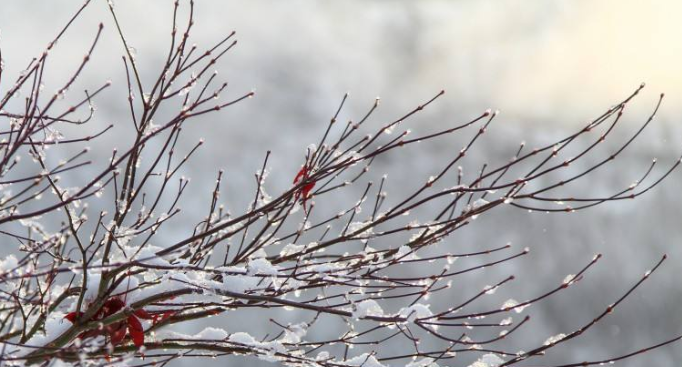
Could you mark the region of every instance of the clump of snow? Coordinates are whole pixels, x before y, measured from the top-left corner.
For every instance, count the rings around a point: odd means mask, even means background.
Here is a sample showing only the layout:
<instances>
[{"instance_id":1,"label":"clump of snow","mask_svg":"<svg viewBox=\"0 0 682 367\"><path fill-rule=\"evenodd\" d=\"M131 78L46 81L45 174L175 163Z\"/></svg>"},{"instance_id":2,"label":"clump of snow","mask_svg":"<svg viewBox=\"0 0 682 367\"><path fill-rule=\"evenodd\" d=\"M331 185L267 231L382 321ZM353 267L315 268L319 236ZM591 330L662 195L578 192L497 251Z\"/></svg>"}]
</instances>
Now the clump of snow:
<instances>
[{"instance_id":1,"label":"clump of snow","mask_svg":"<svg viewBox=\"0 0 682 367\"><path fill-rule=\"evenodd\" d=\"M463 211L463 214L466 214L472 211L474 211L490 203L484 199L481 198L476 200L471 204L466 205L466 206ZM476 219L478 215L476 214L471 216L471 219Z\"/></svg>"},{"instance_id":2,"label":"clump of snow","mask_svg":"<svg viewBox=\"0 0 682 367\"><path fill-rule=\"evenodd\" d=\"M0 260L0 273L3 273L11 271L18 267L18 262L17 258L13 255L9 255L2 260Z\"/></svg>"},{"instance_id":3,"label":"clump of snow","mask_svg":"<svg viewBox=\"0 0 682 367\"><path fill-rule=\"evenodd\" d=\"M157 332L156 336L157 340L173 339L196 340L223 340L227 339L228 335L226 331L222 329L213 327L207 327L198 333L193 335L190 335L168 330Z\"/></svg>"},{"instance_id":4,"label":"clump of snow","mask_svg":"<svg viewBox=\"0 0 682 367\"><path fill-rule=\"evenodd\" d=\"M285 245L280 252L281 257L282 256L286 256L296 254L301 252L305 249L305 245L298 245L291 243L286 245ZM309 246L313 247L315 245L314 243Z\"/></svg>"},{"instance_id":5,"label":"clump of snow","mask_svg":"<svg viewBox=\"0 0 682 367\"><path fill-rule=\"evenodd\" d=\"M412 242L417 240L421 237L429 234L433 234L439 232L443 228L443 224L437 224L429 222L425 223L421 225L417 222L412 221L410 224L411 227L415 228L420 225L422 229L415 233L410 237L409 242Z\"/></svg>"},{"instance_id":6,"label":"clump of snow","mask_svg":"<svg viewBox=\"0 0 682 367\"><path fill-rule=\"evenodd\" d=\"M138 300L134 295L138 293L137 289L139 286L140 282L138 278L132 275L127 277L122 281L117 283L115 287L111 292L111 296L117 296L128 303L133 299ZM84 297L85 304L91 303L97 298L101 277L101 273L91 272L87 273L86 289ZM81 277L78 284L82 284L83 278Z\"/></svg>"},{"instance_id":7,"label":"clump of snow","mask_svg":"<svg viewBox=\"0 0 682 367\"><path fill-rule=\"evenodd\" d=\"M366 221L364 222L352 222L348 227L348 233L352 233L356 236L362 236L366 238L373 236L373 227L371 226L372 222L370 221ZM361 230L363 232L357 232ZM363 230L361 229L366 228Z\"/></svg>"},{"instance_id":8,"label":"clump of snow","mask_svg":"<svg viewBox=\"0 0 682 367\"><path fill-rule=\"evenodd\" d=\"M260 278L256 277L241 275L233 275L229 276L223 276L223 288L228 291L236 293L245 293L249 290L256 288L261 280Z\"/></svg>"},{"instance_id":9,"label":"clump of snow","mask_svg":"<svg viewBox=\"0 0 682 367\"><path fill-rule=\"evenodd\" d=\"M238 332L231 335L230 336L228 340L231 342L249 346L254 345L258 343L250 334L243 332Z\"/></svg>"},{"instance_id":10,"label":"clump of snow","mask_svg":"<svg viewBox=\"0 0 682 367\"><path fill-rule=\"evenodd\" d=\"M496 367L500 365L504 362L500 357L494 354L490 353L482 356L475 362L468 367Z\"/></svg>"},{"instance_id":11,"label":"clump of snow","mask_svg":"<svg viewBox=\"0 0 682 367\"><path fill-rule=\"evenodd\" d=\"M265 275L278 275L279 267L271 264L267 259L263 258L258 258L250 261L247 266L249 276L250 275L262 274Z\"/></svg>"},{"instance_id":12,"label":"clump of snow","mask_svg":"<svg viewBox=\"0 0 682 367\"><path fill-rule=\"evenodd\" d=\"M218 284L218 288L235 293L247 293L256 290L257 288L264 289L270 286L277 286L275 277L279 272L279 267L271 264L266 258L257 258L249 261L246 268L240 267L223 267L216 269L225 272L223 276L222 287Z\"/></svg>"},{"instance_id":13,"label":"clump of snow","mask_svg":"<svg viewBox=\"0 0 682 367\"><path fill-rule=\"evenodd\" d=\"M395 255L395 258L402 260L414 260L419 258L408 245L404 245L400 247Z\"/></svg>"},{"instance_id":14,"label":"clump of snow","mask_svg":"<svg viewBox=\"0 0 682 367\"><path fill-rule=\"evenodd\" d=\"M191 287L195 285L203 287L210 287L210 282L205 279L205 273L194 272L192 273L186 273L179 271L169 271L164 273L156 279L152 280L153 285L141 288L133 291L126 296L128 304L153 296L157 295L161 293L170 292ZM190 299L198 297L198 293L196 294L182 296L175 300L175 302L190 301ZM127 288L134 290L132 282L129 287L123 282L124 290ZM149 282L149 279L144 279Z\"/></svg>"},{"instance_id":15,"label":"clump of snow","mask_svg":"<svg viewBox=\"0 0 682 367\"><path fill-rule=\"evenodd\" d=\"M525 308L529 306L529 305L518 306L519 302L513 299L508 299L510 300L505 301L501 308L502 310L511 309L513 308L516 313L522 313Z\"/></svg>"},{"instance_id":16,"label":"clump of snow","mask_svg":"<svg viewBox=\"0 0 682 367\"><path fill-rule=\"evenodd\" d=\"M155 254L164 249L160 247L147 244L143 247L137 246L120 246L124 254L112 258L111 261L118 261L127 262L133 259L138 262L156 266L170 266L170 262Z\"/></svg>"},{"instance_id":17,"label":"clump of snow","mask_svg":"<svg viewBox=\"0 0 682 367\"><path fill-rule=\"evenodd\" d=\"M303 337L307 334L308 326L310 326L306 323L297 323L299 324L290 325L285 329L285 333L284 337L280 340L282 343L286 343L297 344L301 342Z\"/></svg>"},{"instance_id":18,"label":"clump of snow","mask_svg":"<svg viewBox=\"0 0 682 367\"><path fill-rule=\"evenodd\" d=\"M53 312L46 318L44 325L44 333L39 332L35 334L27 341L23 345L22 354L31 352L35 350L33 347L41 347L46 345L51 342L65 332L71 327L71 323L64 319L65 314L58 312Z\"/></svg>"},{"instance_id":19,"label":"clump of snow","mask_svg":"<svg viewBox=\"0 0 682 367\"><path fill-rule=\"evenodd\" d=\"M429 308L429 305L421 304L416 304L412 306L401 308L397 316L406 317L408 322L413 322L417 319L427 318L433 315Z\"/></svg>"},{"instance_id":20,"label":"clump of snow","mask_svg":"<svg viewBox=\"0 0 682 367\"><path fill-rule=\"evenodd\" d=\"M136 229L124 227L118 227L114 229L114 237L120 246L125 246L134 238L137 233Z\"/></svg>"},{"instance_id":21,"label":"clump of snow","mask_svg":"<svg viewBox=\"0 0 682 367\"><path fill-rule=\"evenodd\" d=\"M517 306L518 304L518 302L517 301L513 299L508 299L510 300L505 301L502 306L502 309L512 308Z\"/></svg>"},{"instance_id":22,"label":"clump of snow","mask_svg":"<svg viewBox=\"0 0 682 367\"><path fill-rule=\"evenodd\" d=\"M223 340L227 338L228 334L225 330L218 328L208 327L193 336L194 339L217 340Z\"/></svg>"},{"instance_id":23,"label":"clump of snow","mask_svg":"<svg viewBox=\"0 0 682 367\"><path fill-rule=\"evenodd\" d=\"M336 273L340 271L346 272L345 270L348 268L346 264L341 262L325 262L323 263L315 264L305 267L312 272L321 273Z\"/></svg>"},{"instance_id":24,"label":"clump of snow","mask_svg":"<svg viewBox=\"0 0 682 367\"><path fill-rule=\"evenodd\" d=\"M475 201L474 202L472 207L474 210L489 204L489 202L484 199L480 198L482 199L478 199Z\"/></svg>"},{"instance_id":25,"label":"clump of snow","mask_svg":"<svg viewBox=\"0 0 682 367\"><path fill-rule=\"evenodd\" d=\"M276 358L276 352L281 354L286 353L286 349L280 341L264 342L257 341L254 337L247 333L243 332L238 332L229 336L228 341L236 344L256 349L265 353L258 355L259 359L271 362L278 362L278 358Z\"/></svg>"},{"instance_id":26,"label":"clump of snow","mask_svg":"<svg viewBox=\"0 0 682 367\"><path fill-rule=\"evenodd\" d=\"M101 274L92 272L87 273L86 286L85 284L86 290L84 296L84 300L87 302L91 302L95 300L97 296L98 291L101 278ZM82 280L79 282L82 283Z\"/></svg>"},{"instance_id":27,"label":"clump of snow","mask_svg":"<svg viewBox=\"0 0 682 367\"><path fill-rule=\"evenodd\" d=\"M368 299L361 302L355 305L355 310L352 316L357 319L363 318L369 316L384 316L384 312L380 305L374 300Z\"/></svg>"},{"instance_id":28,"label":"clump of snow","mask_svg":"<svg viewBox=\"0 0 682 367\"><path fill-rule=\"evenodd\" d=\"M225 295L223 291L235 293L250 293L275 289L286 290L296 290L304 282L291 278L277 277L280 272L280 267L271 264L266 258L250 260L246 267L219 267L214 270L222 272L222 283L205 280L206 286L214 290L217 294L221 294Z\"/></svg>"},{"instance_id":29,"label":"clump of snow","mask_svg":"<svg viewBox=\"0 0 682 367\"><path fill-rule=\"evenodd\" d=\"M562 340L566 337L566 334L561 333L556 335L555 335L548 338L544 343L544 345L547 345L554 344Z\"/></svg>"},{"instance_id":30,"label":"clump of snow","mask_svg":"<svg viewBox=\"0 0 682 367\"><path fill-rule=\"evenodd\" d=\"M343 362L346 366L361 367L387 367L381 363L373 356L368 353L364 353L358 356L348 359Z\"/></svg>"}]
</instances>

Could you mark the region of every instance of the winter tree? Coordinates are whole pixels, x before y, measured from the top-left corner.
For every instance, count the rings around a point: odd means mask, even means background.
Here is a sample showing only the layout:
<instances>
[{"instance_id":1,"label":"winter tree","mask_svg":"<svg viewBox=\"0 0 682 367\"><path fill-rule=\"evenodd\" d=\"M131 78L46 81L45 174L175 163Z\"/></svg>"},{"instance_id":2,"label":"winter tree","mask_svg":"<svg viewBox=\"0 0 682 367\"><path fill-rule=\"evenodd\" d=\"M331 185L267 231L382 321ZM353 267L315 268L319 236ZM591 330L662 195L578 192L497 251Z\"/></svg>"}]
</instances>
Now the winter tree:
<instances>
[{"instance_id":1,"label":"winter tree","mask_svg":"<svg viewBox=\"0 0 682 367\"><path fill-rule=\"evenodd\" d=\"M486 269L524 257L530 250L507 245L463 252L456 247L456 231L465 226L476 226L476 218L504 205L526 211L573 213L599 205L615 205L648 192L678 168L679 159L660 169L654 160L634 183L626 182L607 196L593 197L571 189L571 184L611 165L653 119L664 95L633 135L584 171L568 171L567 167L591 154L619 127L627 105L644 85L573 133L549 145L512 147L508 161L473 165L467 153L501 117L488 109L456 125L426 134L410 133L410 118L428 108L446 93L442 90L387 122L374 119L379 100L372 102L364 115L343 122L339 117L349 96L343 96L316 141L300 150L300 163L288 190L268 193L271 152L266 152L256 173L249 207L239 211L221 198L225 174L216 170L214 189L198 193L182 173L204 141L197 141L187 152L183 129L202 129L193 122L202 115L220 116L221 111L254 96L251 90L230 98L215 64L234 48L234 32L210 46L193 44L194 3L175 1L173 18L168 20L169 52L154 75L143 75L113 4L86 1L47 47L16 76L6 75L0 63L0 186L0 234L9 255L0 260L0 358L6 366L123 366L172 365L177 359L246 357L288 366L479 366L542 365L542 355L582 334L615 310L664 263L665 255L638 282L623 289L622 298L604 301L604 310L589 321L541 343L511 350L506 343L531 319L526 308L581 282L602 257L598 253L546 292L502 300L497 307L481 306L481 301L514 280L514 276L490 280L490 285L476 290L458 279L471 274L486 278ZM455 135L468 137L468 142L445 157L434 157L441 170L432 177L408 177L418 187L406 196L389 197L389 177L369 171L375 160ZM109 6L112 27L100 26L61 86L44 85L51 53L88 6ZM118 35L126 76L127 96L105 95L112 82L103 80L97 88L87 91L71 90L100 44L103 31ZM119 122L133 140L128 146L109 152L96 152L107 161L90 159L99 142L114 126L104 124L93 103L104 98L124 98L129 106L129 121ZM183 334L183 325L212 317L255 313L270 323L269 333L210 326L195 334ZM562 366L590 366L619 361L677 341L680 335L602 360L568 361ZM187 216L179 204L207 205L203 217ZM348 192L359 193L352 203L339 199ZM83 134L86 124L99 132Z\"/></svg>"}]
</instances>

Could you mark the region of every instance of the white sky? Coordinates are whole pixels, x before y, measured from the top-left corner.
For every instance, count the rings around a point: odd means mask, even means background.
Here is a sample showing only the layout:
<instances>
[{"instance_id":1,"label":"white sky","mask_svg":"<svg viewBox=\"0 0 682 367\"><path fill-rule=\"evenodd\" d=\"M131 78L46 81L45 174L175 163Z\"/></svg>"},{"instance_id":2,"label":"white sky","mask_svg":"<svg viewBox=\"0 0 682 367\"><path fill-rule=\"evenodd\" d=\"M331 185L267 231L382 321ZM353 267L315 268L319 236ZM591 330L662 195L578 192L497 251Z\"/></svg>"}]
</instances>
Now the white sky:
<instances>
[{"instance_id":1,"label":"white sky","mask_svg":"<svg viewBox=\"0 0 682 367\"><path fill-rule=\"evenodd\" d=\"M197 38L214 39L233 28L239 32L240 45L230 65L249 68L244 86L267 90L274 87L258 77L276 71L303 72L312 78L300 81L334 99L347 90L369 100L379 93L382 97L411 101L444 88L449 92L448 99L467 108L499 108L510 117L525 119L544 119L565 111L585 111L585 116L591 115L626 95L644 80L649 86L642 100L642 111L648 111L659 92L665 92L669 98L662 114L664 120L675 120L682 110L682 42L678 41L682 33L682 3L675 0L538 1L506 0L391 2L391 7L381 1L311 2L250 1L246 2L203 0L197 2ZM32 41L38 40L41 46L75 8L76 2L65 0L3 1L0 5L0 26L4 48L16 53L4 57L22 61L37 50ZM164 51L171 7L168 1L116 0L132 44L148 55ZM107 26L113 26L102 2L95 2L75 28L75 39L89 40L95 23L103 20ZM119 49L113 47L110 59L117 66ZM70 42L66 47L80 48ZM19 57L17 50L27 52Z\"/></svg>"}]
</instances>

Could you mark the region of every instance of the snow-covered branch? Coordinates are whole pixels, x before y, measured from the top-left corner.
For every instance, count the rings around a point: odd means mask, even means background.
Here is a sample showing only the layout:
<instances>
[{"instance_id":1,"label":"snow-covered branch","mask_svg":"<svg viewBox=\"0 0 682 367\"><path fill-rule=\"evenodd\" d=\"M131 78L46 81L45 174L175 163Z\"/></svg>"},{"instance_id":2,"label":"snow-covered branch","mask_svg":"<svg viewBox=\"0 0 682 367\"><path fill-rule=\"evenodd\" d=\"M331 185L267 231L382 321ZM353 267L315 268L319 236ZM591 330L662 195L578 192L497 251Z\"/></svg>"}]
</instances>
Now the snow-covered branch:
<instances>
[{"instance_id":1,"label":"snow-covered branch","mask_svg":"<svg viewBox=\"0 0 682 367\"><path fill-rule=\"evenodd\" d=\"M446 93L441 91L386 123L374 122L379 99L356 121L339 121L349 96L345 96L317 142L304 149L287 189L275 190L269 179L271 151L255 175L254 195L245 211L229 211L221 196L224 174L219 170L212 192L198 193L182 173L204 141L187 144L182 131L199 116L220 114L221 110L254 96L252 91L225 99L226 85L212 69L236 44L234 31L205 50L189 41L195 24L193 1L186 7L175 1L169 53L158 67L158 77L142 73L113 4L91 4L88 0L38 58L33 59L0 99L0 233L11 254L0 260L0 360L3 365L162 365L174 359L242 355L290 366L434 367L447 364L483 367L506 366L533 360L585 332L609 314L660 267L665 257L617 300L604 300L606 310L588 323L549 338L541 345L526 344L524 351L510 349L505 343L530 321L526 309L584 280L602 255L584 258L585 266L544 292L500 300L498 308L483 306L481 301L516 280L513 274L489 281L493 284L475 289L466 279L471 276L489 279L487 269L523 258L530 250L506 244L467 252L456 249L456 231L499 208L568 213L639 196L657 185L681 164L678 159L659 171L653 161L634 184L626 183L602 197L583 196L570 186L618 158L653 120L664 96L634 134L596 162L577 171L567 169L587 156L604 154L597 149L620 125L626 107L644 86L582 127L551 144L528 149L525 143L511 150L508 161L474 166L469 155L499 119L498 112L486 111L435 132L416 134L404 126ZM122 45L127 92L122 98L129 109L129 143L124 149L104 152L96 144L113 126L96 126L93 135L78 136L67 126L99 123L94 103L112 82L72 99L66 98L101 41L101 33L111 31ZM51 50L87 6L108 6L115 29L97 28L84 57L52 95L44 92L44 74ZM441 167L432 177L405 177L417 185L404 196L388 197L392 183L387 176L374 176L371 167L377 159L455 136L467 138L449 157L433 157ZM182 326L193 321L256 310L272 329L264 336L248 330L230 330L211 326L196 334L182 334ZM564 366L588 366L631 357L680 339L676 337L608 360L570 361ZM189 196L195 206L201 197L210 203L203 218L187 215L179 206ZM90 157L94 152L109 157L103 164ZM0 68L0 80L6 84L5 70Z\"/></svg>"}]
</instances>

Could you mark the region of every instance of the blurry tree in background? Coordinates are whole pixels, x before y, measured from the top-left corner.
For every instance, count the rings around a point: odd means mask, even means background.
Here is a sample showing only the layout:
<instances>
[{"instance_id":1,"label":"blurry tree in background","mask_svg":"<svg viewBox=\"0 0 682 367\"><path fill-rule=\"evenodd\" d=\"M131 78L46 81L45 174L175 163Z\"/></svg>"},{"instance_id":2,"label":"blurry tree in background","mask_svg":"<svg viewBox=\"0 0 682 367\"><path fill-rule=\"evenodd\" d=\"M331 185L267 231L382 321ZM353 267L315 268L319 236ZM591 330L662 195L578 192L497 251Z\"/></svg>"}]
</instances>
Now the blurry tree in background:
<instances>
[{"instance_id":1,"label":"blurry tree in background","mask_svg":"<svg viewBox=\"0 0 682 367\"><path fill-rule=\"evenodd\" d=\"M596 198L571 191L573 181L590 179L591 172L608 167L652 121L664 95L638 130L586 169L570 173L566 168L590 154L601 154L597 147L614 131L634 93L570 135L548 145L528 149L524 143L510 150L509 161L474 166L467 155L492 125L498 113L486 111L464 123L419 136L403 126L445 93L441 91L388 124L372 122L379 100L370 105L366 114L352 121L337 121L348 96L344 96L317 142L301 150L300 170L291 173L292 185L283 192L267 194L270 151L254 176L252 203L245 212L227 210L220 197L224 173L217 171L214 189L204 195L192 191L189 179L180 175L203 141L182 152L182 133L199 115L218 115L222 109L253 96L253 91L225 100L226 87L213 67L236 43L233 32L206 50L191 43L194 2L182 9L176 1L167 56L154 76L142 75L112 4L108 4L122 47L128 92L130 147L112 152L107 162L88 161L88 146L112 128L104 125L98 133L82 135L81 125L97 124L94 103L112 83L84 92L75 105L64 98L88 63L104 29L101 24L85 54L63 84L52 94L42 85L52 49L89 4L88 0L41 55L32 60L12 84L0 68L0 86L5 91L0 102L0 185L0 234L12 253L0 261L0 358L4 365L163 365L180 358L226 358L244 356L287 365L316 366L435 366L439 365L504 366L523 363L542 364L542 355L584 333L613 311L665 261L665 255L635 284L623 287L622 298L604 301L604 311L566 333L555 335L538 345L523 343L523 350L511 349L508 343L529 320L524 309L582 281L602 256L596 255L546 292L503 301L494 309L479 304L515 278L491 279L491 285L476 290L462 278L471 274L482 278L490 268L526 255L529 250L504 246L459 253L452 242L454 232L500 205L532 211L571 213L598 205L633 199L655 187L679 165L679 159L658 171L656 160L642 170L641 178ZM455 134L468 135L468 143L448 157L432 157L442 169L433 177L411 177L417 188L404 197L388 198L388 177L373 177L369 169L374 161L402 149L411 149ZM211 327L192 335L180 333L178 327L195 320L253 311L272 325L268 334ZM589 361L568 361L563 366L597 365L638 355L682 338L675 336L627 353ZM178 205L184 200L194 206L207 204L203 218L186 217ZM341 202L339 193L350 190L360 192L355 202ZM86 166L100 167L93 177L78 173ZM172 228L185 236L162 236ZM294 311L296 322L289 321L284 311Z\"/></svg>"}]
</instances>

